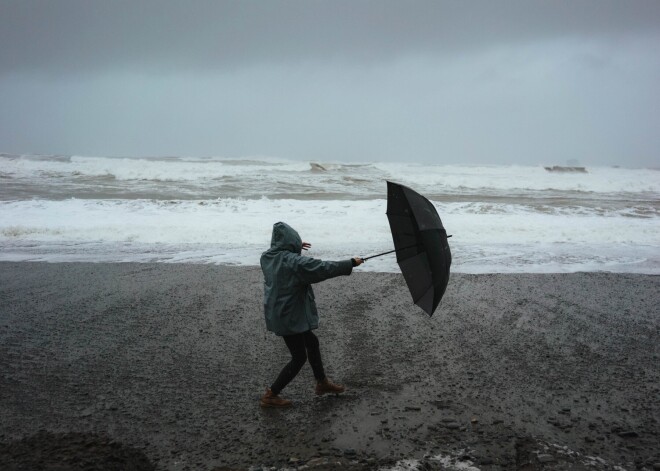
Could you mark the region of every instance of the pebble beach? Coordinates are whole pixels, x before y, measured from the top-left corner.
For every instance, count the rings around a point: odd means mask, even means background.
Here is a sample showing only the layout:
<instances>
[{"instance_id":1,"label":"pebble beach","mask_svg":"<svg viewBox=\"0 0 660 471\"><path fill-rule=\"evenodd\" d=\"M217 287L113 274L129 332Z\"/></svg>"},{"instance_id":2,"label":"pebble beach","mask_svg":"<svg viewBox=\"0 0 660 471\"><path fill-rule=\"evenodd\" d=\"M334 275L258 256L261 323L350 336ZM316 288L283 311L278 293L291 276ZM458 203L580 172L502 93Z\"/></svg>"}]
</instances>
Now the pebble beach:
<instances>
[{"instance_id":1,"label":"pebble beach","mask_svg":"<svg viewBox=\"0 0 660 471\"><path fill-rule=\"evenodd\" d=\"M311 369L307 366L281 394L295 403L290 410L263 410L257 400L289 358L283 341L265 330L262 311L262 281L260 268L181 264L1 262L0 275L0 469L59 469L68 462L72 469L236 470L241 469L465 469L472 470L563 469L660 470L660 278L652 275L598 273L453 275L442 303L431 319L413 304L400 273L359 273L315 285L321 323L317 332L328 376L347 387L344 395L315 397Z\"/></svg>"}]
</instances>

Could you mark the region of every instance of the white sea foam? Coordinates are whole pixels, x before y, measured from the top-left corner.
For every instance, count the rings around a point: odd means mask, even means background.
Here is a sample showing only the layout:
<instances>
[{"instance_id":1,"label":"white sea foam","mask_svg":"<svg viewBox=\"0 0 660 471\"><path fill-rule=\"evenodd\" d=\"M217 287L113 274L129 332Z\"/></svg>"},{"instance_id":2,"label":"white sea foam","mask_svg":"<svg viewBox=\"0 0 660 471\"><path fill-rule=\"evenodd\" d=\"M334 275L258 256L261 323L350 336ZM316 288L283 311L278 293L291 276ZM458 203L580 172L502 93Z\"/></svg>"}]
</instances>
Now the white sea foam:
<instances>
[{"instance_id":1,"label":"white sea foam","mask_svg":"<svg viewBox=\"0 0 660 471\"><path fill-rule=\"evenodd\" d=\"M288 221L315 245L309 255L324 258L339 258L383 252L393 248L390 230L385 216L386 180L399 181L432 199L452 237L453 272L561 272L602 270L647 273L660 273L660 171L617 168L588 168L588 173L549 173L541 167L440 165L377 163L304 162L262 157L244 159L172 157L150 158L121 158L70 156L28 156L0 154L0 260L29 260L150 261L242 264L255 265L269 241L271 224L279 220ZM393 255L370 260L362 270L399 271Z\"/></svg>"},{"instance_id":2,"label":"white sea foam","mask_svg":"<svg viewBox=\"0 0 660 471\"><path fill-rule=\"evenodd\" d=\"M57 201L35 200L0 203L3 215L0 232L5 237L64 238L72 240L135 241L146 243L174 243L263 244L270 236L270 224L279 220L286 220L305 234L326 245L347 244L337 240L338 233L360 244L382 244L391 242L390 230L385 216L386 200L335 201L315 200L262 200L226 199L211 201L85 200L72 199ZM584 208L574 211L552 208L544 213L528 207L507 204L437 203L436 207L450 233L465 244L510 243L514 244L537 243L562 243L625 244L660 245L660 233L655 219L627 217L626 211L604 213Z\"/></svg>"},{"instance_id":3,"label":"white sea foam","mask_svg":"<svg viewBox=\"0 0 660 471\"><path fill-rule=\"evenodd\" d=\"M62 251L79 259L113 261L144 261L161 261L257 265L260 253L269 246L271 225L280 220L286 221L298 230L304 239L314 243L309 255L321 258L339 259L357 255L365 256L392 249L392 239L385 212L386 200L303 200L262 198L258 199L225 199L210 201L96 200L31 200L0 203L0 260L61 260ZM449 233L454 259L453 271L462 272L527 272L604 270L660 273L660 235L657 218L629 217L624 210L605 213L596 209L581 208L577 211L553 208L543 211L522 205L462 203L437 203L437 208ZM366 270L397 271L394 256L385 256L368 262Z\"/></svg>"},{"instance_id":4,"label":"white sea foam","mask_svg":"<svg viewBox=\"0 0 660 471\"><path fill-rule=\"evenodd\" d=\"M207 186L210 181L245 178L252 187L253 196L258 196L262 187L266 189L271 186L287 185L293 189L297 185L311 185L317 187L318 192L343 192L349 195L384 193L383 180L392 180L414 187L420 192L432 195L493 192L504 195L530 191L550 191L610 194L623 193L646 193L656 196L660 194L660 171L643 169L608 168L590 167L587 173L552 173L539 166L471 166L380 163L357 165L336 163L289 161L281 159L229 159L211 158L207 159L175 158L118 158L73 156L69 158L48 156L44 157L16 156L0 159L0 174L18 178L38 180L42 183L57 184L59 178L108 178L123 182L182 182Z\"/></svg>"},{"instance_id":5,"label":"white sea foam","mask_svg":"<svg viewBox=\"0 0 660 471\"><path fill-rule=\"evenodd\" d=\"M249 160L240 161L221 159L162 159L154 158L146 159L73 156L66 160L23 158L7 161L3 166L3 171L11 175L26 177L38 176L51 178L76 176L83 177L106 177L121 180L149 180L167 182L208 180L230 176L253 175L262 172L267 173L275 170L288 173L306 171L310 169L309 163L301 162L287 162L272 160L253 161Z\"/></svg>"},{"instance_id":6,"label":"white sea foam","mask_svg":"<svg viewBox=\"0 0 660 471\"><path fill-rule=\"evenodd\" d=\"M474 166L401 164L380 163L373 165L402 184L411 185L419 189L436 193L449 190L486 189L505 191L520 190L549 190L602 193L645 192L660 193L660 172L654 170L590 167L587 173L554 173L546 171L542 166Z\"/></svg>"},{"instance_id":7,"label":"white sea foam","mask_svg":"<svg viewBox=\"0 0 660 471\"><path fill-rule=\"evenodd\" d=\"M476 467L472 461L468 460L462 460L461 457L464 452L462 449L459 453L452 454L440 454L433 456L426 456L423 460L411 459L405 459L397 461L394 466L388 467L381 467L379 471L416 471L424 469L428 468L422 464L422 461L440 464L445 471L480 471L480 468Z\"/></svg>"}]
</instances>

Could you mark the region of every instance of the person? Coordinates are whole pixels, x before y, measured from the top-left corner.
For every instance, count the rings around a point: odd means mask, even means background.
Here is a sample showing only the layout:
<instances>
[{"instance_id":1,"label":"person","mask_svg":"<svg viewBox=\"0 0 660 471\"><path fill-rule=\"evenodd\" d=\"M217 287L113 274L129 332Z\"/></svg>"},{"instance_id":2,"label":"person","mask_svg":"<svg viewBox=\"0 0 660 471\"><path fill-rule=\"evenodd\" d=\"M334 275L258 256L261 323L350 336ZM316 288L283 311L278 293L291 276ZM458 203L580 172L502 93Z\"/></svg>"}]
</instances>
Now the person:
<instances>
[{"instance_id":1,"label":"person","mask_svg":"<svg viewBox=\"0 0 660 471\"><path fill-rule=\"evenodd\" d=\"M362 259L358 257L342 261L324 261L301 255L302 251L310 248L311 244L304 242L293 228L284 222L277 222L273 227L270 249L262 254L260 262L264 277L264 312L267 329L282 337L291 355L291 359L260 400L261 407L291 407L291 401L279 397L280 392L299 372L308 359L316 380L315 393L321 395L328 393L342 393L346 389L341 385L332 383L325 374L321 357L318 339L311 330L318 328L319 319L311 284L335 277L351 274L354 267L363 263Z\"/></svg>"}]
</instances>

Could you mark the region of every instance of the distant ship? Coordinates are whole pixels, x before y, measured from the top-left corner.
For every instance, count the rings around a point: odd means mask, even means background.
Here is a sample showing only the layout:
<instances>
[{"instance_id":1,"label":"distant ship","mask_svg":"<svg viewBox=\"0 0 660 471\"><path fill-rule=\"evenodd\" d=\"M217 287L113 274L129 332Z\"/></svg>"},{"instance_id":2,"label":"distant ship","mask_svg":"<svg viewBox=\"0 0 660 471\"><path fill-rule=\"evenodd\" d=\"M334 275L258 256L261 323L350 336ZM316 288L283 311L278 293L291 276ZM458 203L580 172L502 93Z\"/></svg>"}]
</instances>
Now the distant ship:
<instances>
[{"instance_id":1,"label":"distant ship","mask_svg":"<svg viewBox=\"0 0 660 471\"><path fill-rule=\"evenodd\" d=\"M588 173L585 167L573 166L560 166L554 165L556 166L548 167L544 167L545 170L549 172L562 172L569 173L567 172L580 173Z\"/></svg>"}]
</instances>

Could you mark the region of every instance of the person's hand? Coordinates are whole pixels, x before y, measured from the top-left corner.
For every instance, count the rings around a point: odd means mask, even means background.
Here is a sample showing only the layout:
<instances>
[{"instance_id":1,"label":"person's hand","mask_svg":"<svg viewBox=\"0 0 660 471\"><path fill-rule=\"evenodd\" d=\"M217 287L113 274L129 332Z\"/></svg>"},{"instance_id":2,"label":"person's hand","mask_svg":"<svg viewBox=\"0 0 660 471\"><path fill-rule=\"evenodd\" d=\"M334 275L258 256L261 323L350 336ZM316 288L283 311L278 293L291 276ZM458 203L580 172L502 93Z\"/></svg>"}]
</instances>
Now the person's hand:
<instances>
[{"instance_id":1,"label":"person's hand","mask_svg":"<svg viewBox=\"0 0 660 471\"><path fill-rule=\"evenodd\" d=\"M362 258L358 257L353 257L354 265L354 266L358 266L365 262L364 261Z\"/></svg>"},{"instance_id":2,"label":"person's hand","mask_svg":"<svg viewBox=\"0 0 660 471\"><path fill-rule=\"evenodd\" d=\"M307 242L303 241L302 244L302 249L305 250L309 250L307 249L311 248L311 244Z\"/></svg>"}]
</instances>

